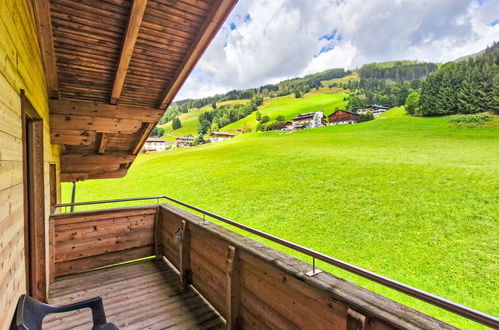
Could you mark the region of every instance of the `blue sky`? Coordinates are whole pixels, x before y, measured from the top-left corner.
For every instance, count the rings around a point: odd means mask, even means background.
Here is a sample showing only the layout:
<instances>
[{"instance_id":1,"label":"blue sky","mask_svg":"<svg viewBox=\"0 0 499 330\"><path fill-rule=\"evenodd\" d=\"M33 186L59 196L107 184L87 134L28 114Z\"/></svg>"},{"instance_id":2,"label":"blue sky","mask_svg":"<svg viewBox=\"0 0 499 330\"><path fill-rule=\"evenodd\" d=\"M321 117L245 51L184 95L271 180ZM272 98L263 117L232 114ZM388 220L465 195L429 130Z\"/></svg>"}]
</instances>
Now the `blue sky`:
<instances>
[{"instance_id":1,"label":"blue sky","mask_svg":"<svg viewBox=\"0 0 499 330\"><path fill-rule=\"evenodd\" d=\"M176 99L202 97L237 89L254 87L335 67L354 68L366 63L402 59L439 62L444 62L479 51L499 38L499 0L291 0L240 0L179 93Z\"/></svg>"}]
</instances>

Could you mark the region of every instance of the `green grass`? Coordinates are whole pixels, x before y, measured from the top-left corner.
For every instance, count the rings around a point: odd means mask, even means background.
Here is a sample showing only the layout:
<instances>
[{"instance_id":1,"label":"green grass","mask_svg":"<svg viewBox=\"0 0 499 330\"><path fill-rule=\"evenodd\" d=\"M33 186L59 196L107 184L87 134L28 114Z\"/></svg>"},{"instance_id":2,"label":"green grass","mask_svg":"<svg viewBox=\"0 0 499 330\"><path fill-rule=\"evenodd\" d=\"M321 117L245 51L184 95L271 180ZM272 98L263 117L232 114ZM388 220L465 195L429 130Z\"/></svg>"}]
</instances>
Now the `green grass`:
<instances>
[{"instance_id":1,"label":"green grass","mask_svg":"<svg viewBox=\"0 0 499 330\"><path fill-rule=\"evenodd\" d=\"M348 94L322 94L298 99L292 98L279 98L270 100L258 109L262 116L268 116L273 119L280 115L284 116L286 120L289 120L301 113L323 110L326 115L330 114L337 108L344 108L348 102L342 101ZM240 120L223 127L221 130L233 133L236 133L238 129L242 129L246 125L254 129L257 124L255 112L248 116Z\"/></svg>"},{"instance_id":2,"label":"green grass","mask_svg":"<svg viewBox=\"0 0 499 330\"><path fill-rule=\"evenodd\" d=\"M498 248L499 178L499 127L462 128L449 123L448 118L417 118L402 116L352 125L331 126L289 133L273 132L245 134L229 141L187 149L155 154L140 155L125 178L77 183L77 201L165 194L394 279L490 314L498 316L497 293L499 274L497 263ZM475 324L431 306L321 263L319 267L462 328L479 328ZM70 186L64 185L64 200L69 200ZM289 253L310 263L309 258L285 249Z\"/></svg>"},{"instance_id":3,"label":"green grass","mask_svg":"<svg viewBox=\"0 0 499 330\"><path fill-rule=\"evenodd\" d=\"M395 118L405 116L407 113L404 106L398 106L400 107L395 107L379 115L378 119Z\"/></svg>"},{"instance_id":4,"label":"green grass","mask_svg":"<svg viewBox=\"0 0 499 330\"><path fill-rule=\"evenodd\" d=\"M181 129L173 130L171 121L159 126L165 129L165 133L164 138L168 140L173 141L176 136L190 136L188 135L197 136L198 134L198 119L201 114L212 109L212 105L207 105L199 109L190 109L188 113L181 114L179 117L182 125ZM217 103L217 108L224 105L245 104L251 100L245 99L239 100L231 100Z\"/></svg>"}]
</instances>

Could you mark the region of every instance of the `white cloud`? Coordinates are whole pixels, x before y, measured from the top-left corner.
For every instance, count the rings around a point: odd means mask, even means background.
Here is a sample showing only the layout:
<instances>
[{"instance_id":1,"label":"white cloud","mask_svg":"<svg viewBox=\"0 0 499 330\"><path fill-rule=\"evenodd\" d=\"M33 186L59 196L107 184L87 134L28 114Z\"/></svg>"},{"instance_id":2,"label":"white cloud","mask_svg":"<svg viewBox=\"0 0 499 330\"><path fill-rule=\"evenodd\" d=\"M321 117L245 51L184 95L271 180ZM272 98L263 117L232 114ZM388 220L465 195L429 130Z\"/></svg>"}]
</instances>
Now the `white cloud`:
<instances>
[{"instance_id":1,"label":"white cloud","mask_svg":"<svg viewBox=\"0 0 499 330\"><path fill-rule=\"evenodd\" d=\"M491 24L499 19L499 1L494 0L290 0L240 0L238 4L180 92L177 99L206 96L231 90L254 87L292 77L336 67L354 68L369 62L402 59L413 59L437 62L444 62L479 51L499 38L499 24Z\"/></svg>"}]
</instances>

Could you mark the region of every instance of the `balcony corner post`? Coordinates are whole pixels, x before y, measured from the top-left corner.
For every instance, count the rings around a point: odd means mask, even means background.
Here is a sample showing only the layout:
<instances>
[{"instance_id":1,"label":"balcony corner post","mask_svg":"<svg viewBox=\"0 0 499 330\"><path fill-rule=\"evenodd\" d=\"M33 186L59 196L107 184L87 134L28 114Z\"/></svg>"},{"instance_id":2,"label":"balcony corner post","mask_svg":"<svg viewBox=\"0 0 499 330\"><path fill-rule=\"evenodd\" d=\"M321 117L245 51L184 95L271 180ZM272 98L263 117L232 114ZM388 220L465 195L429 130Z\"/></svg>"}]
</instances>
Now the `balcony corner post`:
<instances>
[{"instance_id":1,"label":"balcony corner post","mask_svg":"<svg viewBox=\"0 0 499 330\"><path fill-rule=\"evenodd\" d=\"M226 320L228 330L242 329L242 320L240 314L240 269L239 252L236 246L230 245L228 247L228 253L226 261L226 274L227 286L226 299L227 313Z\"/></svg>"}]
</instances>

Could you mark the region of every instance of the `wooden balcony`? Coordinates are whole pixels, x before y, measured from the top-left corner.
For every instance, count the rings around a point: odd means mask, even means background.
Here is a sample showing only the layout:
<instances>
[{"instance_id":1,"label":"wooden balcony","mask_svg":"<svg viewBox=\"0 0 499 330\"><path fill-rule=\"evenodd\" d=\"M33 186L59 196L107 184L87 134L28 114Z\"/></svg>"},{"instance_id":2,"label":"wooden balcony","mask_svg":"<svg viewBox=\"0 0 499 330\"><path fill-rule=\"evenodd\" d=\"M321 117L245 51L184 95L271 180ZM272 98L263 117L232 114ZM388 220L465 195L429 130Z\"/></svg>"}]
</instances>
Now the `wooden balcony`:
<instances>
[{"instance_id":1,"label":"wooden balcony","mask_svg":"<svg viewBox=\"0 0 499 330\"><path fill-rule=\"evenodd\" d=\"M180 209L167 204L55 215L51 217L51 272L53 279L50 289L49 302L60 304L102 295L109 320L124 329L202 328L293 329L452 329L449 325L325 272L311 277L305 274L310 271L310 265L262 244ZM90 316L82 313L61 315L46 320L55 329L83 329ZM101 267L150 256L155 258L109 267Z\"/></svg>"}]
</instances>

